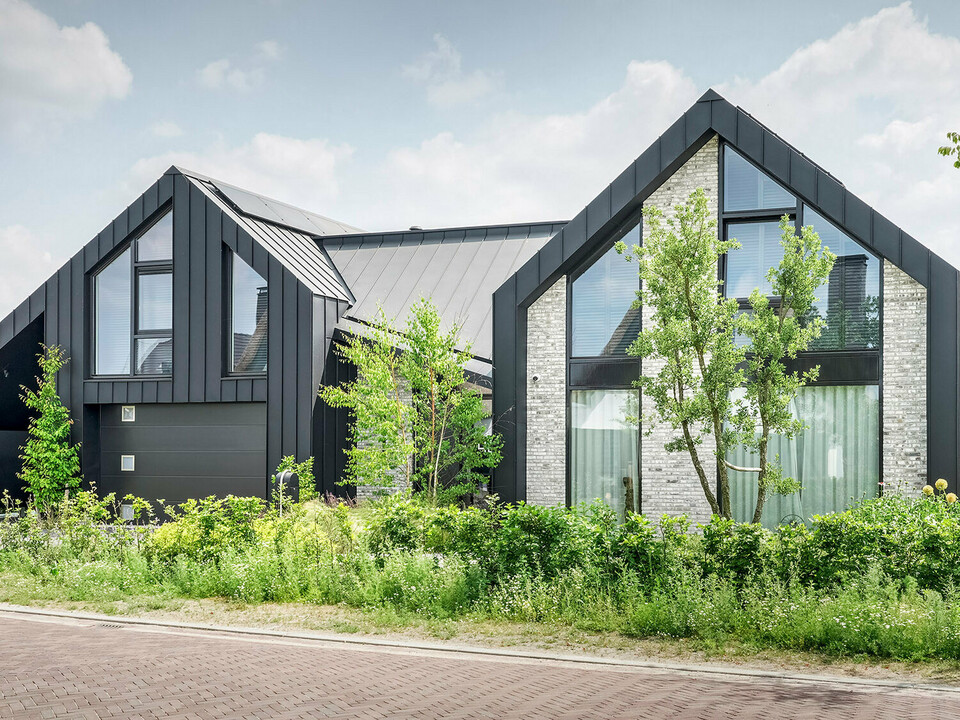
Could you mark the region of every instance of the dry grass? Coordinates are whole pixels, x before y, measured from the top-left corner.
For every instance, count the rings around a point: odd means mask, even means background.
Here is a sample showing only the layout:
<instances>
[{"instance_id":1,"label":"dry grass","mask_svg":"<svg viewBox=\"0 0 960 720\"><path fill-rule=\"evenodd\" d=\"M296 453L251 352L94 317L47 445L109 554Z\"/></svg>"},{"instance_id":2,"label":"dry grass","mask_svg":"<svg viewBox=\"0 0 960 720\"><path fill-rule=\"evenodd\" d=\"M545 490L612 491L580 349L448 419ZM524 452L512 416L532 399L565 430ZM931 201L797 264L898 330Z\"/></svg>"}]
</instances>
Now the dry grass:
<instances>
[{"instance_id":1,"label":"dry grass","mask_svg":"<svg viewBox=\"0 0 960 720\"><path fill-rule=\"evenodd\" d=\"M300 603L244 605L221 599L189 600L157 596L135 596L121 601L79 602L56 598L24 597L23 588L1 583L0 600L44 608L92 612L165 621L280 630L293 630L417 642L446 643L494 648L680 664L731 666L772 671L960 685L960 662L937 660L910 663L853 657L841 658L806 652L788 652L758 648L734 642L725 642L722 647L711 647L700 641L666 638L633 639L612 632L596 632L560 624L503 622L479 619L437 620L379 609L361 610L338 606L322 606Z\"/></svg>"}]
</instances>

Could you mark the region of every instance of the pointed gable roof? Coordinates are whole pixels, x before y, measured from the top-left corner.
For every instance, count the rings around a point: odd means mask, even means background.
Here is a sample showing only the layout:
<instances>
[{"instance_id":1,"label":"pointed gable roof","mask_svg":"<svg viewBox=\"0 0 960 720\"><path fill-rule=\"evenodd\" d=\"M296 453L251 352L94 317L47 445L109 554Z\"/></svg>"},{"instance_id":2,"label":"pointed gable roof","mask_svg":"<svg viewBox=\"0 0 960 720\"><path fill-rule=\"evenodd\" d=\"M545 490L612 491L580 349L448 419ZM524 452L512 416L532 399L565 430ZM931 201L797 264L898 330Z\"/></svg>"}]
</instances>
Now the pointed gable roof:
<instances>
[{"instance_id":1,"label":"pointed gable roof","mask_svg":"<svg viewBox=\"0 0 960 720\"><path fill-rule=\"evenodd\" d=\"M517 272L515 289L518 304L527 304L592 250L610 230L640 208L644 200L681 166L715 134L731 145L842 230L903 270L925 287L930 287L932 273L955 275L957 270L844 187L840 181L742 109L733 105L711 88L702 96L649 147Z\"/></svg>"}]
</instances>

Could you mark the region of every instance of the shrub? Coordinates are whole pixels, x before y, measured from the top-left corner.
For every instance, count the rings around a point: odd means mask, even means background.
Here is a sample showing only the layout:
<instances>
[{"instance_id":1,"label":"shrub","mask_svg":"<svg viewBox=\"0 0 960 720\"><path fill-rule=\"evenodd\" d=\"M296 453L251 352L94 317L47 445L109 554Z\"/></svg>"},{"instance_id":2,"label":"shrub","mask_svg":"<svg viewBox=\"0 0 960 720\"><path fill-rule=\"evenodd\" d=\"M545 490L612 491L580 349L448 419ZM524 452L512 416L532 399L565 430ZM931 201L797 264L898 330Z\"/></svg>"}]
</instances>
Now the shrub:
<instances>
[{"instance_id":1,"label":"shrub","mask_svg":"<svg viewBox=\"0 0 960 720\"><path fill-rule=\"evenodd\" d=\"M168 561L182 555L194 560L211 560L228 548L237 548L249 545L256 539L255 522L265 509L265 501L255 497L239 497L230 495L225 498L219 499L212 496L201 500L189 500L175 507L164 508L172 520L158 528L149 538L147 549L152 556L162 561Z\"/></svg>"}]
</instances>

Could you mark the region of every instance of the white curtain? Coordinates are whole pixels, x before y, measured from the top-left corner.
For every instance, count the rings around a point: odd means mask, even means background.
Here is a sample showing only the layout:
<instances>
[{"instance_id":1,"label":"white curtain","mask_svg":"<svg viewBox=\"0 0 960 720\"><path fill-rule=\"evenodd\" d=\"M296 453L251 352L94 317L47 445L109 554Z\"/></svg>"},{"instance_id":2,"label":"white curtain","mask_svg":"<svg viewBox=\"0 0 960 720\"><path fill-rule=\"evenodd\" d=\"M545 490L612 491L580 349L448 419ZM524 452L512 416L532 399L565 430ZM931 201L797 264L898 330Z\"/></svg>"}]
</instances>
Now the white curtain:
<instances>
[{"instance_id":1,"label":"white curtain","mask_svg":"<svg viewBox=\"0 0 960 720\"><path fill-rule=\"evenodd\" d=\"M573 390L571 394L571 443L570 450L572 503L589 502L599 498L616 510L621 517L627 508L627 498L631 498L633 511L639 511L639 445L638 392L631 390Z\"/></svg>"},{"instance_id":2,"label":"white curtain","mask_svg":"<svg viewBox=\"0 0 960 720\"><path fill-rule=\"evenodd\" d=\"M763 526L773 528L784 522L807 521L814 515L843 510L862 498L877 496L879 488L879 388L875 385L858 386L815 386L803 388L791 406L794 416L803 421L807 428L791 440L778 436L771 436L767 457L772 460L779 455L784 475L798 480L802 487L799 492L788 495L767 494L762 519ZM731 471L730 476L733 515L737 520L752 521L757 495L756 474ZM729 462L741 466L756 466L756 454L738 447L728 454Z\"/></svg>"}]
</instances>

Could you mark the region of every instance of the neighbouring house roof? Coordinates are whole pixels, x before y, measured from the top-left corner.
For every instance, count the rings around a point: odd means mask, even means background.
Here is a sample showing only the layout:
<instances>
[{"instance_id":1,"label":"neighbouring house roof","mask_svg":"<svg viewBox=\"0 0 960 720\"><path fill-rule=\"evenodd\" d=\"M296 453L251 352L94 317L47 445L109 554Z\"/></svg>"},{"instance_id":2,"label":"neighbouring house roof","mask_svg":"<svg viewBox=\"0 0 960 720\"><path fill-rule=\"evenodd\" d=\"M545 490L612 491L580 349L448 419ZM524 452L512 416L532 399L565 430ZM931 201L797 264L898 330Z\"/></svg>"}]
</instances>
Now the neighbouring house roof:
<instances>
[{"instance_id":1,"label":"neighbouring house roof","mask_svg":"<svg viewBox=\"0 0 960 720\"><path fill-rule=\"evenodd\" d=\"M344 232L344 228L355 228L309 213L316 221L307 222L308 213L249 192L241 190L188 170L178 168L179 172L202 191L208 198L260 243L304 284L316 294L353 303L355 298L327 253L314 239L322 222L329 231ZM273 207L285 212L285 219L281 221L276 213L272 213L277 219L264 218ZM244 203L244 207L256 210L260 215L245 212L235 201L239 198ZM315 228L304 231L289 222L295 222L302 228ZM229 196L223 188L229 188Z\"/></svg>"},{"instance_id":2,"label":"neighbouring house roof","mask_svg":"<svg viewBox=\"0 0 960 720\"><path fill-rule=\"evenodd\" d=\"M492 356L492 293L542 246L564 224L557 221L537 224L515 224L494 226L348 235L320 238L320 244L329 254L356 299L339 324L344 331L354 332L358 323L375 323L381 306L387 317L402 324L411 306L422 297L429 297L437 307L446 326L461 324L461 337L474 356L489 363Z\"/></svg>"}]
</instances>

